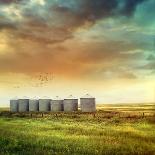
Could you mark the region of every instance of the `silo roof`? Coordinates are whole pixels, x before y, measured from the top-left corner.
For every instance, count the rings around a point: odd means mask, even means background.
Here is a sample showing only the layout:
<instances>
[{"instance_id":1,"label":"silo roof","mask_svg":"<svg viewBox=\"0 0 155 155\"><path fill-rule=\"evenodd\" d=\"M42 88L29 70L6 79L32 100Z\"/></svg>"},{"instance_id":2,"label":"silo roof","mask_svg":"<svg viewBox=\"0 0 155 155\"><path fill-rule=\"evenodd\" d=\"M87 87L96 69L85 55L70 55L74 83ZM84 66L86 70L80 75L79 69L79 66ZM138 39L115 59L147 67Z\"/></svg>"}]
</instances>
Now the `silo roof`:
<instances>
[{"instance_id":1,"label":"silo roof","mask_svg":"<svg viewBox=\"0 0 155 155\"><path fill-rule=\"evenodd\" d=\"M96 98L91 96L92 95L87 94L84 96L80 98Z\"/></svg>"},{"instance_id":2,"label":"silo roof","mask_svg":"<svg viewBox=\"0 0 155 155\"><path fill-rule=\"evenodd\" d=\"M58 96L57 96L52 99L53 100L64 100Z\"/></svg>"},{"instance_id":3,"label":"silo roof","mask_svg":"<svg viewBox=\"0 0 155 155\"><path fill-rule=\"evenodd\" d=\"M30 100L38 100L39 98L35 96L35 97L30 98Z\"/></svg>"},{"instance_id":4,"label":"silo roof","mask_svg":"<svg viewBox=\"0 0 155 155\"><path fill-rule=\"evenodd\" d=\"M73 96L73 95L70 95L64 99L78 99Z\"/></svg>"},{"instance_id":5,"label":"silo roof","mask_svg":"<svg viewBox=\"0 0 155 155\"><path fill-rule=\"evenodd\" d=\"M42 99L50 99L50 97L46 96L41 97L43 98L39 98Z\"/></svg>"},{"instance_id":6,"label":"silo roof","mask_svg":"<svg viewBox=\"0 0 155 155\"><path fill-rule=\"evenodd\" d=\"M24 97L20 98L21 100L25 99L29 99L28 98L27 96L22 96Z\"/></svg>"}]
</instances>

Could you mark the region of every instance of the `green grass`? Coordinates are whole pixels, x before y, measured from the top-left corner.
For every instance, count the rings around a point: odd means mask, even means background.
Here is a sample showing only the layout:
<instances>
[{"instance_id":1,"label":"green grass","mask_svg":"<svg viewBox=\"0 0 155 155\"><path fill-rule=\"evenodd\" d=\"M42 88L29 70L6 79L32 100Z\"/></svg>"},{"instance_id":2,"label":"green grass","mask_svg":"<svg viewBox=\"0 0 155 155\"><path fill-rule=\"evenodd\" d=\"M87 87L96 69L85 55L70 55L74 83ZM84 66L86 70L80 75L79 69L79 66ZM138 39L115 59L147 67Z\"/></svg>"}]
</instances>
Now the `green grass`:
<instances>
[{"instance_id":1,"label":"green grass","mask_svg":"<svg viewBox=\"0 0 155 155\"><path fill-rule=\"evenodd\" d=\"M58 116L54 114L46 114L42 119L39 115L35 115L31 119L28 114L21 118L17 115L9 116L0 115L0 155L17 155L15 154L22 155L34 154L41 155L52 155L56 154L61 155L102 155L106 154L111 155L116 154L121 155L132 154L147 155L151 155L155 154L155 125L153 117L146 117L144 118L140 116L127 117L123 117L119 118L117 114L110 117L104 117L108 114L104 111L100 110L95 117L91 114L81 114L77 113L67 114L61 113L57 114Z\"/></svg>"}]
</instances>

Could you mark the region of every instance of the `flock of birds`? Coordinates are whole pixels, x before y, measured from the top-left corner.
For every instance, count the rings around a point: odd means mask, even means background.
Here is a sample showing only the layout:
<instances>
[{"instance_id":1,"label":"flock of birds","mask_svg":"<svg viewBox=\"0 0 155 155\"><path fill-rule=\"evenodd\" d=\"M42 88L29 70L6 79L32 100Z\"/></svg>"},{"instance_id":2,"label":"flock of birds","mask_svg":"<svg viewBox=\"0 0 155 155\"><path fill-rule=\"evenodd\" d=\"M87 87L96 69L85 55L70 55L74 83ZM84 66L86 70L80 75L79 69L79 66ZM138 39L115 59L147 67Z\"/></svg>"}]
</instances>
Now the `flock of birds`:
<instances>
[{"instance_id":1,"label":"flock of birds","mask_svg":"<svg viewBox=\"0 0 155 155\"><path fill-rule=\"evenodd\" d=\"M30 77L28 77L28 81L30 82L26 83L24 81L24 84L16 84L12 87L15 89L19 89L19 88L28 86L36 88L34 87L43 87L50 83L52 80L53 82L54 76L52 73L39 73L37 74L36 74Z\"/></svg>"},{"instance_id":2,"label":"flock of birds","mask_svg":"<svg viewBox=\"0 0 155 155\"><path fill-rule=\"evenodd\" d=\"M50 82L54 79L54 75L50 73L41 73L38 75L32 76L31 81L32 79L32 86L37 87L39 87L44 86Z\"/></svg>"}]
</instances>

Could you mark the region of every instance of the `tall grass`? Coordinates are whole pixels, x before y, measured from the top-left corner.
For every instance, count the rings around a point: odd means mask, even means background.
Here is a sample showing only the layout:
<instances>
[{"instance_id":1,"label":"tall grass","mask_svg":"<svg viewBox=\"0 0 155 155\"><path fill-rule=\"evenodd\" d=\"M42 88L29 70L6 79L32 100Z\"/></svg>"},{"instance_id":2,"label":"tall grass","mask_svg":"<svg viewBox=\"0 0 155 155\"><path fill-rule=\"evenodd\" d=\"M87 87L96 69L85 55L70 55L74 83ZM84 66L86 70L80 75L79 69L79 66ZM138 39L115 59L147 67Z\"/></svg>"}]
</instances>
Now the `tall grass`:
<instances>
[{"instance_id":1,"label":"tall grass","mask_svg":"<svg viewBox=\"0 0 155 155\"><path fill-rule=\"evenodd\" d=\"M60 119L47 119L41 118L37 119L19 118L0 118L0 154L57 154L90 154L94 155L101 154L123 154L155 154L155 124L148 123L145 119L137 122L132 123L128 122L120 123L115 123L99 122L91 120L81 122L77 120L72 118Z\"/></svg>"},{"instance_id":2,"label":"tall grass","mask_svg":"<svg viewBox=\"0 0 155 155\"><path fill-rule=\"evenodd\" d=\"M0 155L36 155L76 155L116 155L114 154L123 155L133 154L136 155L155 155L155 123L148 117L118 117L117 114L112 117L104 117L108 114L104 111L99 111L95 116L91 114L80 114L76 113L68 114L60 113L56 115L54 114L47 114L42 118L34 114L34 117L30 118L30 116L26 115L23 117L15 116L17 115L0 116Z\"/></svg>"}]
</instances>

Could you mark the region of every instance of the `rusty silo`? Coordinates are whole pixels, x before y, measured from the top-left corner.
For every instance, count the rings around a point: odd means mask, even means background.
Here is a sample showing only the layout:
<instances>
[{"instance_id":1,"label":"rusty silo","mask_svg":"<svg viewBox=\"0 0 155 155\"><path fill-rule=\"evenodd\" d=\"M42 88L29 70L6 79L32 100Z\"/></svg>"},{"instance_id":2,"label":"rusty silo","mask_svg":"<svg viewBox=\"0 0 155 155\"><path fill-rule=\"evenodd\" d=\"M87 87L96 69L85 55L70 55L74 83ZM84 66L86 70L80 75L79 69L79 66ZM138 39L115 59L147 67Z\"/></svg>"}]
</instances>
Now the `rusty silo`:
<instances>
[{"instance_id":1,"label":"rusty silo","mask_svg":"<svg viewBox=\"0 0 155 155\"><path fill-rule=\"evenodd\" d=\"M85 94L87 95L81 98L80 99L80 103L81 111L84 112L95 112L96 110L96 105L95 98L90 96L91 95Z\"/></svg>"},{"instance_id":2,"label":"rusty silo","mask_svg":"<svg viewBox=\"0 0 155 155\"><path fill-rule=\"evenodd\" d=\"M13 112L18 112L18 99L14 99L10 100L10 111Z\"/></svg>"},{"instance_id":3,"label":"rusty silo","mask_svg":"<svg viewBox=\"0 0 155 155\"><path fill-rule=\"evenodd\" d=\"M57 97L52 100L51 101L51 110L52 112L56 112L63 111L64 107L63 109L63 100L61 99L57 96Z\"/></svg>"},{"instance_id":4,"label":"rusty silo","mask_svg":"<svg viewBox=\"0 0 155 155\"><path fill-rule=\"evenodd\" d=\"M71 94L68 98L64 99L63 103L64 107L64 111L67 112L78 111L78 99L74 98Z\"/></svg>"},{"instance_id":5,"label":"rusty silo","mask_svg":"<svg viewBox=\"0 0 155 155\"><path fill-rule=\"evenodd\" d=\"M30 99L29 102L29 111L32 112L38 112L39 110L39 100L35 99Z\"/></svg>"},{"instance_id":6,"label":"rusty silo","mask_svg":"<svg viewBox=\"0 0 155 155\"><path fill-rule=\"evenodd\" d=\"M18 108L19 112L28 112L29 110L29 99L19 99L18 102Z\"/></svg>"},{"instance_id":7,"label":"rusty silo","mask_svg":"<svg viewBox=\"0 0 155 155\"><path fill-rule=\"evenodd\" d=\"M50 111L50 103L51 99L39 99L39 111L42 112L46 112Z\"/></svg>"}]
</instances>

